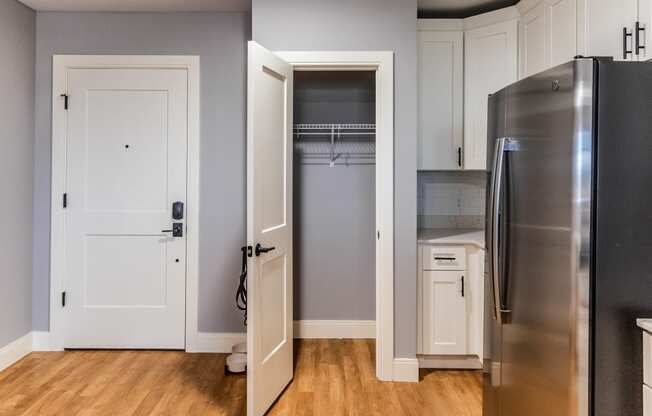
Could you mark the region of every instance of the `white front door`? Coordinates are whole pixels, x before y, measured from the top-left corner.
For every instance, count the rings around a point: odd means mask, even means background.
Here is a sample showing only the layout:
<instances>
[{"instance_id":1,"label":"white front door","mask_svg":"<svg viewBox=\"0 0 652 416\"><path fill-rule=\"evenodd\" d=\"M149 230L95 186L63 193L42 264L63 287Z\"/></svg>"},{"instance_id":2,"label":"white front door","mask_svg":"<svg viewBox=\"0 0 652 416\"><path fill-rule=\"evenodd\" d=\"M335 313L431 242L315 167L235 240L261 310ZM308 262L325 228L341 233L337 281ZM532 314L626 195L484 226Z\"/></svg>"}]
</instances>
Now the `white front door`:
<instances>
[{"instance_id":1,"label":"white front door","mask_svg":"<svg viewBox=\"0 0 652 416\"><path fill-rule=\"evenodd\" d=\"M183 349L185 345L185 278L186 238L162 230L173 229L172 222L179 223L185 236L185 219L172 220L172 203L186 201L188 76L184 69L70 68L66 73L69 104L67 118L65 241L66 260L65 287L65 324L64 347L69 348L136 348Z\"/></svg>"},{"instance_id":2,"label":"white front door","mask_svg":"<svg viewBox=\"0 0 652 416\"><path fill-rule=\"evenodd\" d=\"M247 128L248 165L247 182L247 211L248 243L254 251L249 259L248 294L248 322L247 335L248 353L247 394L247 416L259 416L265 413L291 380L293 376L292 243L292 118L293 74L292 66L254 42L249 42L248 53L248 101ZM256 250L257 244L263 251Z\"/></svg>"}]
</instances>

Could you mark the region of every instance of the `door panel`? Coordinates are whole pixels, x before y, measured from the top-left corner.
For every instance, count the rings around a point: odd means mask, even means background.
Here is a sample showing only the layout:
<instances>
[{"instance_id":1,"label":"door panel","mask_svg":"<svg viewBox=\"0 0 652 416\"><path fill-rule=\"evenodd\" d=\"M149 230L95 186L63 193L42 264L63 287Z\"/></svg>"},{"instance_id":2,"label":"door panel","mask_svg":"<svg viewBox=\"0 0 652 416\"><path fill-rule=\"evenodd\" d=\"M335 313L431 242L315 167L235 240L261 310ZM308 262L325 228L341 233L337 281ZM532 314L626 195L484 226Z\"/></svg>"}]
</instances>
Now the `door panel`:
<instances>
[{"instance_id":1,"label":"door panel","mask_svg":"<svg viewBox=\"0 0 652 416\"><path fill-rule=\"evenodd\" d=\"M573 366L571 350L571 286L572 200L573 172L574 94L573 65L566 65L555 70L536 75L513 86L506 90L507 122L507 136L513 138L516 146L506 153L507 166L505 187L507 193L505 227L508 237L506 241L506 259L502 291L509 312L502 326L502 365L500 403L500 416L528 416L570 415ZM559 81L559 89L553 88L553 81Z\"/></svg>"},{"instance_id":2,"label":"door panel","mask_svg":"<svg viewBox=\"0 0 652 416\"><path fill-rule=\"evenodd\" d=\"M185 70L98 68L94 69L69 69L67 74L70 105L68 113L67 168L66 174L68 201L66 212L66 286L67 297L64 346L68 348L161 348L182 349L185 345L185 238L166 235L160 231L170 228L172 202L186 199L187 111L187 74Z\"/></svg>"},{"instance_id":3,"label":"door panel","mask_svg":"<svg viewBox=\"0 0 652 416\"><path fill-rule=\"evenodd\" d=\"M247 415L258 416L264 414L278 397L293 377L292 245L292 125L293 67L254 42L249 42L247 138L248 156L247 188L248 192L247 211L248 243L254 248L257 244L273 250L249 258L248 294L247 361Z\"/></svg>"},{"instance_id":4,"label":"door panel","mask_svg":"<svg viewBox=\"0 0 652 416\"><path fill-rule=\"evenodd\" d=\"M549 0L548 9L550 24L549 28L550 44L550 68L572 60L577 54L577 0Z\"/></svg>"},{"instance_id":5,"label":"door panel","mask_svg":"<svg viewBox=\"0 0 652 416\"><path fill-rule=\"evenodd\" d=\"M465 97L464 104L465 108L464 117L464 169L486 170L487 120L487 109L488 95L496 92L513 82L517 81L518 65L518 46L517 21L513 20L468 31L465 35Z\"/></svg>"},{"instance_id":6,"label":"door panel","mask_svg":"<svg viewBox=\"0 0 652 416\"><path fill-rule=\"evenodd\" d=\"M436 32L422 31L418 33L419 39L419 70L418 159L418 170L456 170L462 168L458 152L463 144L463 32Z\"/></svg>"},{"instance_id":7,"label":"door panel","mask_svg":"<svg viewBox=\"0 0 652 416\"><path fill-rule=\"evenodd\" d=\"M638 0L592 0L586 2L586 27L585 31L587 40L587 56L603 56L614 57L615 60L623 60L623 28L627 28L628 33L632 33L638 14ZM627 49L632 50L632 36L627 39L628 45ZM633 60L633 54L628 54L626 60Z\"/></svg>"},{"instance_id":8,"label":"door panel","mask_svg":"<svg viewBox=\"0 0 652 416\"><path fill-rule=\"evenodd\" d=\"M491 190L494 165L495 141L506 136L506 125L505 121L506 109L505 94L502 90L489 97L488 104L487 164L486 199L485 249L486 247L484 282L484 326L483 339L484 343L483 354L483 416L499 416L499 396L500 392L502 360L502 326L496 318L495 293L493 274L493 243Z\"/></svg>"},{"instance_id":9,"label":"door panel","mask_svg":"<svg viewBox=\"0 0 652 416\"><path fill-rule=\"evenodd\" d=\"M546 4L543 2L531 10L521 18L519 42L521 43L521 67L520 78L524 78L548 68L550 60L549 27Z\"/></svg>"},{"instance_id":10,"label":"door panel","mask_svg":"<svg viewBox=\"0 0 652 416\"><path fill-rule=\"evenodd\" d=\"M465 271L423 271L423 279L425 284L424 291L424 303L426 307L426 313L424 317L425 331L424 335L426 354L455 354L462 355L467 353L467 331L466 300L463 287Z\"/></svg>"}]
</instances>

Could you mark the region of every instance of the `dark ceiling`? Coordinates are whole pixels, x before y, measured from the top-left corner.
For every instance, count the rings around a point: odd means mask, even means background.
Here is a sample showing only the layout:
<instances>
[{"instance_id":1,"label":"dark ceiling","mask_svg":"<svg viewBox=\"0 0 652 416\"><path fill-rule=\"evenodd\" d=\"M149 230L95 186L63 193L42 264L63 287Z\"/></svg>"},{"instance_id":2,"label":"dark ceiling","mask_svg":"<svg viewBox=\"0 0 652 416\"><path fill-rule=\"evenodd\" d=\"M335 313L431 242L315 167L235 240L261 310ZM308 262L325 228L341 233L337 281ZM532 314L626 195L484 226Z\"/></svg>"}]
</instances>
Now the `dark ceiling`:
<instances>
[{"instance_id":1,"label":"dark ceiling","mask_svg":"<svg viewBox=\"0 0 652 416\"><path fill-rule=\"evenodd\" d=\"M419 8L418 13L419 18L464 18L491 11L514 5L520 0L418 0L418 4Z\"/></svg>"}]
</instances>

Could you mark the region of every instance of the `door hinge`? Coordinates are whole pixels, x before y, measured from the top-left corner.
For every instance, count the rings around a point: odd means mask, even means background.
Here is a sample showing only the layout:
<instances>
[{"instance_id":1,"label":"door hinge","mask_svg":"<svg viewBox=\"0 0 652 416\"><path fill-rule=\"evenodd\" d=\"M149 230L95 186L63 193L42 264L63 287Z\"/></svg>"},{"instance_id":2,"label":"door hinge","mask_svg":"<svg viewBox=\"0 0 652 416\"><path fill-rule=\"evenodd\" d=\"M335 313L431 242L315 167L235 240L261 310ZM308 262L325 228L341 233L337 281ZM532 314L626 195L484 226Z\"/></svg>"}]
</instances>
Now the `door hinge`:
<instances>
[{"instance_id":1,"label":"door hinge","mask_svg":"<svg viewBox=\"0 0 652 416\"><path fill-rule=\"evenodd\" d=\"M67 208L67 193L63 193L63 208Z\"/></svg>"},{"instance_id":2,"label":"door hinge","mask_svg":"<svg viewBox=\"0 0 652 416\"><path fill-rule=\"evenodd\" d=\"M62 94L60 95L64 100L64 109L67 110L68 110L69 104L69 96L66 94Z\"/></svg>"},{"instance_id":3,"label":"door hinge","mask_svg":"<svg viewBox=\"0 0 652 416\"><path fill-rule=\"evenodd\" d=\"M66 292L64 291L63 290L61 299L62 305L62 307L65 307L66 305Z\"/></svg>"}]
</instances>

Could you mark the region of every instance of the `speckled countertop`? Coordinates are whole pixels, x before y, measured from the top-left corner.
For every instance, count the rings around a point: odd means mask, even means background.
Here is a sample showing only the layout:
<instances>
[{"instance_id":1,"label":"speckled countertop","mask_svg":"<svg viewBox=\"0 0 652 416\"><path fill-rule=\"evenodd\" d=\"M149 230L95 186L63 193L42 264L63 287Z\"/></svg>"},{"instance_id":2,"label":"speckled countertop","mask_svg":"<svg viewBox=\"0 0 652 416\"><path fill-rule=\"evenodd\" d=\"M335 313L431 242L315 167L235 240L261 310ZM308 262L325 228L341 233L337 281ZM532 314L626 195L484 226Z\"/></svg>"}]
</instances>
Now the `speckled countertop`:
<instances>
[{"instance_id":1,"label":"speckled countertop","mask_svg":"<svg viewBox=\"0 0 652 416\"><path fill-rule=\"evenodd\" d=\"M442 244L465 245L476 245L478 248L485 249L485 235L484 230L470 229L420 229L417 236L419 244Z\"/></svg>"}]
</instances>

